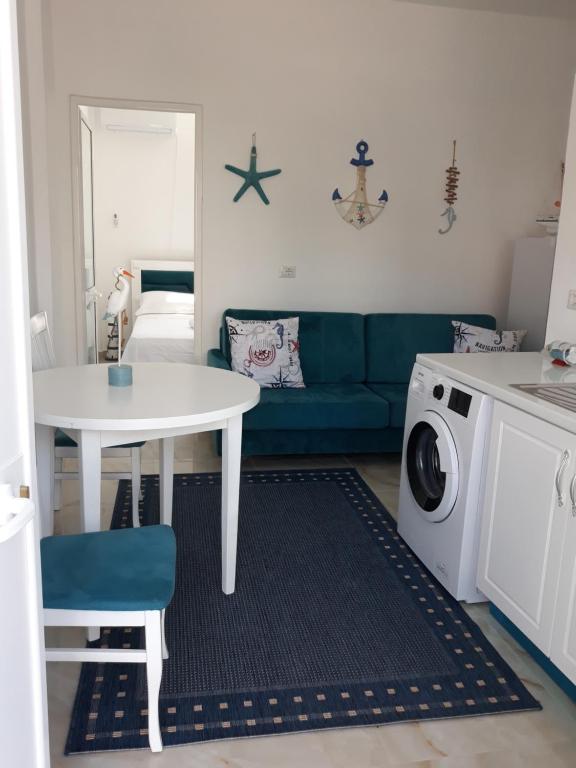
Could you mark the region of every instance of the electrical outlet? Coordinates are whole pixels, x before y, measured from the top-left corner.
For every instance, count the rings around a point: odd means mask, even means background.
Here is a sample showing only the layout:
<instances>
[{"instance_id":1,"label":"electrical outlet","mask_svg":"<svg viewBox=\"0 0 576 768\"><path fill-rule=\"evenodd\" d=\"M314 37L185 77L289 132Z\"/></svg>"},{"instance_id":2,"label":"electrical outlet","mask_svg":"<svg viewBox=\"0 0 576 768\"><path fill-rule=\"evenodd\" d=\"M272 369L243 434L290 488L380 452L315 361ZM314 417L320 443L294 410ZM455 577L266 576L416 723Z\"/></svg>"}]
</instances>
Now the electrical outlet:
<instances>
[{"instance_id":1,"label":"electrical outlet","mask_svg":"<svg viewBox=\"0 0 576 768\"><path fill-rule=\"evenodd\" d=\"M568 309L576 310L576 289L571 289L568 294L568 298L567 305Z\"/></svg>"},{"instance_id":2,"label":"electrical outlet","mask_svg":"<svg viewBox=\"0 0 576 768\"><path fill-rule=\"evenodd\" d=\"M283 265L280 267L279 278L296 278L296 266L290 265Z\"/></svg>"}]
</instances>

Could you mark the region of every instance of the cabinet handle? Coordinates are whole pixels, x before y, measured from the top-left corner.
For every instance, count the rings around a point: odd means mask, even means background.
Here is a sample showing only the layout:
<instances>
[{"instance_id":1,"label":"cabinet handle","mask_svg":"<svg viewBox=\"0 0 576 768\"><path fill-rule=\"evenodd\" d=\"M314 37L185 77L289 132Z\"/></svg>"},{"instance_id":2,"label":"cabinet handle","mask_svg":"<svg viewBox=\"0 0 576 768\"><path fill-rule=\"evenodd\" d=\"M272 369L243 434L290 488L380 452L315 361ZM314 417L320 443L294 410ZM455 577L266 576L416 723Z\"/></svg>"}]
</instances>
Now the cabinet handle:
<instances>
[{"instance_id":1,"label":"cabinet handle","mask_svg":"<svg viewBox=\"0 0 576 768\"><path fill-rule=\"evenodd\" d=\"M572 516L576 518L576 473L572 479L570 486L570 497L572 508Z\"/></svg>"},{"instance_id":2,"label":"cabinet handle","mask_svg":"<svg viewBox=\"0 0 576 768\"><path fill-rule=\"evenodd\" d=\"M568 463L570 456L569 450L564 450L561 460L560 465L557 471L555 481L557 496L557 502L559 507L562 507L564 504L564 496L562 492L562 483L564 472Z\"/></svg>"}]
</instances>

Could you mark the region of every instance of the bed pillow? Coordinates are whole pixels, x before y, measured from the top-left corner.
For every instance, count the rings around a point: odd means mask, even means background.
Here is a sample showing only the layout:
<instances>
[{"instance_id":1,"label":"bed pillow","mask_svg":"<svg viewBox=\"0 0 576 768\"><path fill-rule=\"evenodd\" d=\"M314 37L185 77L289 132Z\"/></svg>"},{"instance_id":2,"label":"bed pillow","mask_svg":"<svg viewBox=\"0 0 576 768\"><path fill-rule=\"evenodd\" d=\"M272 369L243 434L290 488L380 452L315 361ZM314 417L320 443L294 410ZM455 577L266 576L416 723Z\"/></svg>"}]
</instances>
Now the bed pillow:
<instances>
[{"instance_id":1,"label":"bed pillow","mask_svg":"<svg viewBox=\"0 0 576 768\"><path fill-rule=\"evenodd\" d=\"M516 352L520 350L521 344L527 332L526 330L492 330L468 324L462 321L451 321L454 328L454 352L474 353L485 352Z\"/></svg>"},{"instance_id":2,"label":"bed pillow","mask_svg":"<svg viewBox=\"0 0 576 768\"><path fill-rule=\"evenodd\" d=\"M300 365L298 333L299 327L299 317L294 317L275 320L240 320L226 316L226 320L230 341L232 370L251 378L264 388L301 388L305 386Z\"/></svg>"},{"instance_id":3,"label":"bed pillow","mask_svg":"<svg viewBox=\"0 0 576 768\"><path fill-rule=\"evenodd\" d=\"M192 315L194 312L194 294L165 291L150 291L142 294L140 301L140 306L135 313L136 316L151 314L188 314Z\"/></svg>"}]
</instances>

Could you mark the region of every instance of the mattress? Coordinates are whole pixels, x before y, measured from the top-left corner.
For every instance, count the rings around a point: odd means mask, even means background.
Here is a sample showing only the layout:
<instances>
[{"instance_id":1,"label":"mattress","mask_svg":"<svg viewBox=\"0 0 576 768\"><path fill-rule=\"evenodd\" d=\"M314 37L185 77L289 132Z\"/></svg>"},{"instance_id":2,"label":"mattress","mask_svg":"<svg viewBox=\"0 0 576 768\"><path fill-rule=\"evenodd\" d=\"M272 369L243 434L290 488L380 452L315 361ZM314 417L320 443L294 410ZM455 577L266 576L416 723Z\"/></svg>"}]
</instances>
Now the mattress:
<instances>
[{"instance_id":1,"label":"mattress","mask_svg":"<svg viewBox=\"0 0 576 768\"><path fill-rule=\"evenodd\" d=\"M194 363L194 339L193 316L180 314L149 314L137 317L131 335L126 344L122 360L124 362L169 362Z\"/></svg>"}]
</instances>

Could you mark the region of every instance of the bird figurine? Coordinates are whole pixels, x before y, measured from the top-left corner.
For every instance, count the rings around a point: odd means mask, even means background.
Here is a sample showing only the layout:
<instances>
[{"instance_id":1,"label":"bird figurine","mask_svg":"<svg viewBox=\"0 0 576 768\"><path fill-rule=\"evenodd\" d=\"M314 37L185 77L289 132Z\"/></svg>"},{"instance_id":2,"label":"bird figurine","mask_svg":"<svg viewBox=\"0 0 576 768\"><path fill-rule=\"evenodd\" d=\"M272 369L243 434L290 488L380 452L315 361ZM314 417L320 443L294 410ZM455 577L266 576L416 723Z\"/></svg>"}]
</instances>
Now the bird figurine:
<instances>
[{"instance_id":1,"label":"bird figurine","mask_svg":"<svg viewBox=\"0 0 576 768\"><path fill-rule=\"evenodd\" d=\"M106 310L103 317L104 320L112 320L117 319L118 335L118 358L117 365L111 365L108 369L108 376L109 384L113 386L128 386L132 384L132 368L128 365L122 365L121 361L122 353L122 314L128 305L130 293L130 285L126 277L132 278L134 277L124 266L118 266L113 269L113 274L116 279L115 286L108 299Z\"/></svg>"},{"instance_id":2,"label":"bird figurine","mask_svg":"<svg viewBox=\"0 0 576 768\"><path fill-rule=\"evenodd\" d=\"M114 267L113 274L116 280L115 287L109 296L105 313L103 317L106 320L113 319L121 313L127 307L130 293L130 286L126 277L135 277L123 266Z\"/></svg>"}]
</instances>

